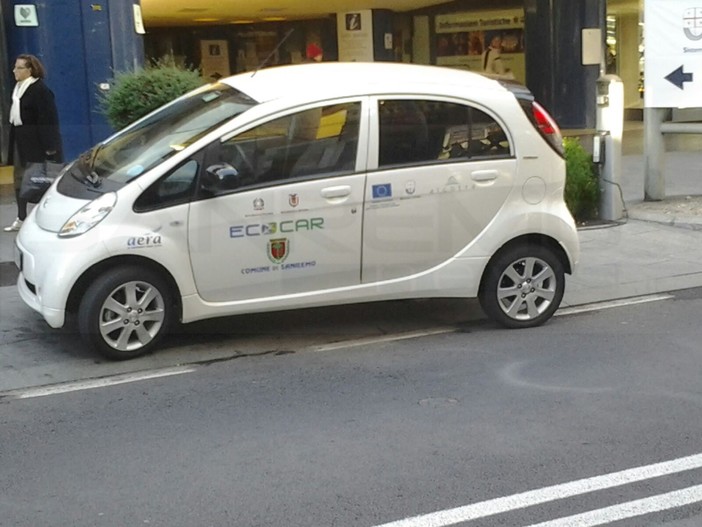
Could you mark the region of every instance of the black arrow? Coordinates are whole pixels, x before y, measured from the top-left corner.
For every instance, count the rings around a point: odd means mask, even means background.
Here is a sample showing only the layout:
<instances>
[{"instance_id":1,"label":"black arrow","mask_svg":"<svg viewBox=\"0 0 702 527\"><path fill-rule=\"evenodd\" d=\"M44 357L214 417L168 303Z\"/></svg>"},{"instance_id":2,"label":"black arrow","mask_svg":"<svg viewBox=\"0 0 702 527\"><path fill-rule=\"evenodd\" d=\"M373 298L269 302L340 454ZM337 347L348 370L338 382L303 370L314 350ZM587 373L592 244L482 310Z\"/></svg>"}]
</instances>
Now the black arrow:
<instances>
[{"instance_id":1,"label":"black arrow","mask_svg":"<svg viewBox=\"0 0 702 527\"><path fill-rule=\"evenodd\" d=\"M691 82L693 79L693 73L683 73L683 66L681 66L664 78L669 81L676 86L681 89L683 89L683 82Z\"/></svg>"}]
</instances>

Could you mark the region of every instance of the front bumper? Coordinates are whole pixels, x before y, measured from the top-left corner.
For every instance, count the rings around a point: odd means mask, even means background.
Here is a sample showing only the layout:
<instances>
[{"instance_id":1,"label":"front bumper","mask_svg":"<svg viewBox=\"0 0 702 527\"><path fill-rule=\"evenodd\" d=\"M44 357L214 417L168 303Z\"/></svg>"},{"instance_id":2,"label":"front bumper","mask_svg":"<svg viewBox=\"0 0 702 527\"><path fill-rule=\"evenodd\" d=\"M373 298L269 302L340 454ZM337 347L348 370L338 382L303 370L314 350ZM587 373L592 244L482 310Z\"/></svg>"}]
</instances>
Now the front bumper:
<instances>
[{"instance_id":1,"label":"front bumper","mask_svg":"<svg viewBox=\"0 0 702 527\"><path fill-rule=\"evenodd\" d=\"M75 283L92 262L106 255L106 249L99 239L86 235L71 239L61 239L54 233L41 229L34 220L33 214L29 215L16 239L15 260L20 270L17 285L20 298L31 308L41 314L48 324L54 328L62 328L65 322L67 302L71 291Z\"/></svg>"},{"instance_id":2,"label":"front bumper","mask_svg":"<svg viewBox=\"0 0 702 527\"><path fill-rule=\"evenodd\" d=\"M59 309L47 307L42 305L36 293L36 287L25 279L24 274L20 272L17 285L20 297L30 308L41 314L50 327L55 328L62 328L65 322L65 309Z\"/></svg>"}]
</instances>

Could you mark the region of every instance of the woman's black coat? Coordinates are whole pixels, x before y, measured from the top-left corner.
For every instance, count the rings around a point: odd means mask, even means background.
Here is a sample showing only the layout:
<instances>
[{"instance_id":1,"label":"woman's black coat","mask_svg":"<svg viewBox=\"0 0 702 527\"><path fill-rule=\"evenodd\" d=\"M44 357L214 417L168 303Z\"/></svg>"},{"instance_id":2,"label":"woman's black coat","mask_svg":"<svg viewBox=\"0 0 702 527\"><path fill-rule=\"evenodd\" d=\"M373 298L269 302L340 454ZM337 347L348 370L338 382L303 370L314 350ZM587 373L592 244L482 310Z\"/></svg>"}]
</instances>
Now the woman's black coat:
<instances>
[{"instance_id":1,"label":"woman's black coat","mask_svg":"<svg viewBox=\"0 0 702 527\"><path fill-rule=\"evenodd\" d=\"M42 162L49 159L59 162L63 161L62 145L60 134L58 116L53 93L41 79L30 85L20 99L20 115L23 123L20 127L12 125L10 129L9 156L9 164L13 163L15 141L22 166L30 162ZM47 157L46 151L56 151L55 155Z\"/></svg>"}]
</instances>

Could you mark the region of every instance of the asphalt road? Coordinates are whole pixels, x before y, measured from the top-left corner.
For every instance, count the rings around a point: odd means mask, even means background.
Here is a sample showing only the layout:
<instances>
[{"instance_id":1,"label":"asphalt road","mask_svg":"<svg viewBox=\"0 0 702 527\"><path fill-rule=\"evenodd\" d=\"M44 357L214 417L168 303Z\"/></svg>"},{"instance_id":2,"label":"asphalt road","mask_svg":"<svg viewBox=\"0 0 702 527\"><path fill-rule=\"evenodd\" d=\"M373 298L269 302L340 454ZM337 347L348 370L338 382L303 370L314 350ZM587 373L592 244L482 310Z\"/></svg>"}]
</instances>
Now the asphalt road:
<instances>
[{"instance_id":1,"label":"asphalt road","mask_svg":"<svg viewBox=\"0 0 702 527\"><path fill-rule=\"evenodd\" d=\"M590 525L694 527L702 524L702 468L700 358L702 290L688 290L667 300L555 318L546 327L508 332L476 321L462 330L401 340L355 341L338 348L296 347L198 364L175 375L89 389L75 384L68 393L49 395L30 389L0 398L0 526L296 526L422 527L451 525L568 527ZM575 516L585 514L591 523L576 523Z\"/></svg>"}]
</instances>

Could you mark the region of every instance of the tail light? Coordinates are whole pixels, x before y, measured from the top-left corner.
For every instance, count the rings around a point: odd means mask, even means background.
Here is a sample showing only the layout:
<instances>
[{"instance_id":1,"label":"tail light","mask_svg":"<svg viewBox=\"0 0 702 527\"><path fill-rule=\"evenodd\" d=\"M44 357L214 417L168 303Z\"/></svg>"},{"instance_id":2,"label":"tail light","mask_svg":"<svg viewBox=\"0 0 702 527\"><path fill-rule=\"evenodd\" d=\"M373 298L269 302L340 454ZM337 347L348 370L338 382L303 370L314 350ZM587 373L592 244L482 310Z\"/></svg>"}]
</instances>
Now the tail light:
<instances>
[{"instance_id":1,"label":"tail light","mask_svg":"<svg viewBox=\"0 0 702 527\"><path fill-rule=\"evenodd\" d=\"M561 157L565 156L563 144L563 139L559 128L555 121L543 107L535 101L533 93L525 86L514 81L506 80L500 80L499 82L502 86L513 94L528 118L541 135L546 141Z\"/></svg>"},{"instance_id":2,"label":"tail light","mask_svg":"<svg viewBox=\"0 0 702 527\"><path fill-rule=\"evenodd\" d=\"M555 121L541 105L535 101L531 101L531 117L534 125L547 142L559 155L564 156L563 139L559 128ZM528 110L526 115L529 115Z\"/></svg>"}]
</instances>

